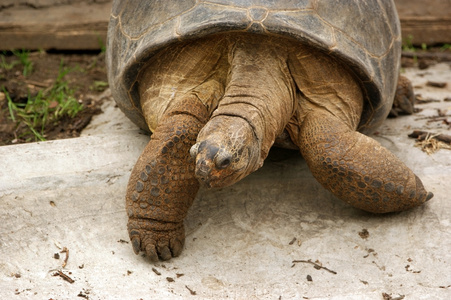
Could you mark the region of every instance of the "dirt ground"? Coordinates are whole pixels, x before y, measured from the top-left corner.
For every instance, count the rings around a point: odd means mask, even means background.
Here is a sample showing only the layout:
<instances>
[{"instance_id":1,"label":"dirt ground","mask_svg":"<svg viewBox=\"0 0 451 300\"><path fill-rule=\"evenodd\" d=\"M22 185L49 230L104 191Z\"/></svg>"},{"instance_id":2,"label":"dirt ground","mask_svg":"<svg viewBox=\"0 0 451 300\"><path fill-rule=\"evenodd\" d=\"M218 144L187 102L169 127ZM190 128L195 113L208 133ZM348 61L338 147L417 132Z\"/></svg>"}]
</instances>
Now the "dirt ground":
<instances>
[{"instance_id":1,"label":"dirt ground","mask_svg":"<svg viewBox=\"0 0 451 300\"><path fill-rule=\"evenodd\" d=\"M32 73L26 76L23 75L23 65L17 62L12 69L0 68L0 145L6 145L36 141L35 137L30 133L26 125L13 121L8 106L8 101L5 95L5 90L14 103L26 103L29 96L33 97L37 95L39 91L43 91L52 87L60 71L61 66L71 69L63 78L74 92L75 99L83 105L83 109L73 118L65 116L58 121L47 125L45 129L44 138L48 140L78 137L82 129L88 125L93 115L100 113L100 108L102 101L99 96L107 86L107 80L104 53L65 53L31 52L28 57L32 64ZM1 66L14 64L13 61L18 61L18 57L10 53L3 56L4 62Z\"/></svg>"}]
</instances>

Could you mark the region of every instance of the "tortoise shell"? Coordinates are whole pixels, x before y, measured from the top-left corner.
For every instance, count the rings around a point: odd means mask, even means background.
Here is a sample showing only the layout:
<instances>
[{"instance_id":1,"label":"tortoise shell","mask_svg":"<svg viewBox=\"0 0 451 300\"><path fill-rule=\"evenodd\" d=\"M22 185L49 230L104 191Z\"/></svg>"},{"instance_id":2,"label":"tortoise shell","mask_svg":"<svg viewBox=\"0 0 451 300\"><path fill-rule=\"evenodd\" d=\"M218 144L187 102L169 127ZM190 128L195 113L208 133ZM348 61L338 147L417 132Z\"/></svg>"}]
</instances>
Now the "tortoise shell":
<instances>
[{"instance_id":1,"label":"tortoise shell","mask_svg":"<svg viewBox=\"0 0 451 300\"><path fill-rule=\"evenodd\" d=\"M146 63L156 52L177 42L200 38L214 34L232 32L247 32L251 34L276 35L293 39L316 48L329 54L351 68L360 82L366 99L359 128L361 132L368 133L375 129L387 116L392 106L398 76L401 48L401 37L399 20L394 3L390 0L363 1L355 0L334 1L310 0L287 0L283 1L263 0L204 0L162 1L136 0L132 6L126 1L114 0L108 32L107 51L106 55L110 88L117 104L126 115L142 129L148 130L140 105L137 80L140 71Z\"/></svg>"}]
</instances>

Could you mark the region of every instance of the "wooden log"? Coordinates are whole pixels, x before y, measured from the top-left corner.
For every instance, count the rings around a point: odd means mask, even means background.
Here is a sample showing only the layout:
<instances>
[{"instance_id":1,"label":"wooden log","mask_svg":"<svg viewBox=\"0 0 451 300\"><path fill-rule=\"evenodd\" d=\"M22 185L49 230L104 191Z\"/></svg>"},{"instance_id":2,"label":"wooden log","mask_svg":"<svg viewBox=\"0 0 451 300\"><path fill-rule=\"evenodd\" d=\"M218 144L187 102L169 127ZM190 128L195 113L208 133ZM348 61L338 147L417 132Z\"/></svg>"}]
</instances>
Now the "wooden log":
<instances>
[{"instance_id":1,"label":"wooden log","mask_svg":"<svg viewBox=\"0 0 451 300\"><path fill-rule=\"evenodd\" d=\"M420 45L424 43L428 45L451 43L451 0L395 0L395 2L401 22L402 34L404 41L416 45Z\"/></svg>"},{"instance_id":2,"label":"wooden log","mask_svg":"<svg viewBox=\"0 0 451 300\"><path fill-rule=\"evenodd\" d=\"M25 6L15 6L4 8L0 10L0 50L25 49L31 49L90 50L99 49L105 45L106 35L111 6L111 1L100 3L79 2L68 5L59 5L36 8Z\"/></svg>"}]
</instances>

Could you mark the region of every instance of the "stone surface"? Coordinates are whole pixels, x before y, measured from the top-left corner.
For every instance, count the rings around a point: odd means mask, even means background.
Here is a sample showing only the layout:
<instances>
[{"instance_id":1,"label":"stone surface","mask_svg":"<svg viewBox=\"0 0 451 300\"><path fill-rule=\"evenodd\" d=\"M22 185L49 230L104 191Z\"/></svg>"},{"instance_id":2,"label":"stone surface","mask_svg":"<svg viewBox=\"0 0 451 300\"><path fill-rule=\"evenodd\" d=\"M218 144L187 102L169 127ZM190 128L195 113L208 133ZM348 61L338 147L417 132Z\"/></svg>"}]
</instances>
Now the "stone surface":
<instances>
[{"instance_id":1,"label":"stone surface","mask_svg":"<svg viewBox=\"0 0 451 300\"><path fill-rule=\"evenodd\" d=\"M449 177L451 173L451 150L440 150L431 156L423 152L406 135L415 129L449 134L449 126L440 122L429 122L425 117L437 114L437 109L451 110L451 103L443 100L451 95L451 73L449 64L440 64L425 70L407 69L406 73L423 97L441 100L416 106L424 110L414 115L387 120L375 135L377 140L397 155L421 177L426 187L436 196L424 206L406 212L384 215L375 215L359 211L338 200L315 181L302 158L297 153L278 150L272 152L264 167L237 184L220 190L200 191L186 221L187 239L182 256L167 262L152 264L144 257L134 255L126 232L125 193L129 174L148 138L135 128L111 102L104 107L105 113L97 117L80 138L22 145L0 147L0 299L76 299L82 297L93 299L263 299L289 299L307 297L311 299L382 299L382 292L394 297L405 295L405 299L446 299L451 297L451 203L449 199ZM442 89L425 86L428 80L447 82L447 87ZM55 274L59 271L73 279L73 284ZM294 260L310 260L325 268L316 269L313 264ZM65 246L69 251L67 264L63 267L67 252L61 253Z\"/></svg>"}]
</instances>

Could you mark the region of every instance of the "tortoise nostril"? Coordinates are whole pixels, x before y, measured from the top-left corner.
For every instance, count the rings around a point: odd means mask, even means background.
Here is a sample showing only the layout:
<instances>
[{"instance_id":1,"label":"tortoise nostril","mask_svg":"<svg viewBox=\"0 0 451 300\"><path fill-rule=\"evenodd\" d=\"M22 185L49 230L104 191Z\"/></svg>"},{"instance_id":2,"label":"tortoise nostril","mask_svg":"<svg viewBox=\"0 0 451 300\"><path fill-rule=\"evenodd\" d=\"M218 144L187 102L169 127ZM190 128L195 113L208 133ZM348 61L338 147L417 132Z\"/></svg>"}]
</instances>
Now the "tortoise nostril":
<instances>
[{"instance_id":1,"label":"tortoise nostril","mask_svg":"<svg viewBox=\"0 0 451 300\"><path fill-rule=\"evenodd\" d=\"M229 155L222 155L219 157L217 157L216 161L215 159L215 164L218 169L224 169L228 167L231 163L231 156Z\"/></svg>"}]
</instances>

